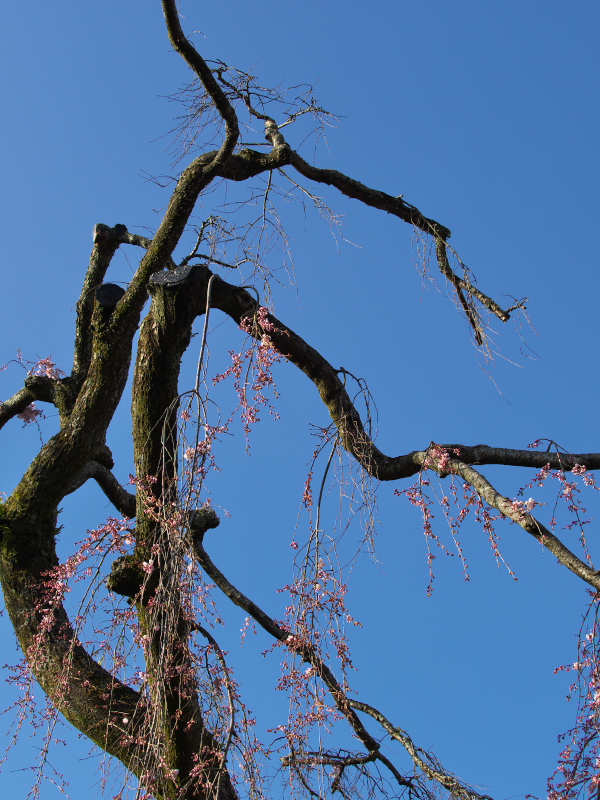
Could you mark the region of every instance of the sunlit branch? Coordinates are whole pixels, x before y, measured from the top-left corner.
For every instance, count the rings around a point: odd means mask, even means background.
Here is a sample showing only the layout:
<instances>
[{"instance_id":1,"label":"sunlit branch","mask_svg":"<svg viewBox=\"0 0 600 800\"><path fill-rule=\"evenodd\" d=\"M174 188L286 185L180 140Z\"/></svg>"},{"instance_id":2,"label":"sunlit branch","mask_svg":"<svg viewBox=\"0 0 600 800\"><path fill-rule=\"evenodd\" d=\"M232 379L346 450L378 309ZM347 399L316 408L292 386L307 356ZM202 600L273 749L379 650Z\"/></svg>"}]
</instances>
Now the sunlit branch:
<instances>
[{"instance_id":1,"label":"sunlit branch","mask_svg":"<svg viewBox=\"0 0 600 800\"><path fill-rule=\"evenodd\" d=\"M442 767L434 756L416 746L409 735L403 730L392 725L383 714L368 704L350 699L348 701L350 706L357 710L368 714L379 722L391 737L403 745L410 755L417 767L431 780L435 781L450 793L454 797L460 800L493 800L488 796L479 794Z\"/></svg>"},{"instance_id":2,"label":"sunlit branch","mask_svg":"<svg viewBox=\"0 0 600 800\"><path fill-rule=\"evenodd\" d=\"M9 421L16 416L24 411L36 398L27 388L23 388L7 400L0 402L0 429Z\"/></svg>"},{"instance_id":3,"label":"sunlit branch","mask_svg":"<svg viewBox=\"0 0 600 800\"><path fill-rule=\"evenodd\" d=\"M518 504L497 492L490 482L472 467L460 460L446 457L441 465L439 458L430 450L420 453L417 457L425 468L431 468L443 474L456 474L473 487L486 503L517 524L554 554L558 560L575 574L598 591L600 591L600 572L587 565L568 548L549 530Z\"/></svg>"},{"instance_id":4,"label":"sunlit branch","mask_svg":"<svg viewBox=\"0 0 600 800\"><path fill-rule=\"evenodd\" d=\"M226 125L226 135L222 145L209 168L213 170L232 153L239 137L239 127L236 113L214 76L212 72L202 57L185 36L180 24L176 0L164 0L162 2L169 38L174 48L183 58L200 80Z\"/></svg>"}]
</instances>

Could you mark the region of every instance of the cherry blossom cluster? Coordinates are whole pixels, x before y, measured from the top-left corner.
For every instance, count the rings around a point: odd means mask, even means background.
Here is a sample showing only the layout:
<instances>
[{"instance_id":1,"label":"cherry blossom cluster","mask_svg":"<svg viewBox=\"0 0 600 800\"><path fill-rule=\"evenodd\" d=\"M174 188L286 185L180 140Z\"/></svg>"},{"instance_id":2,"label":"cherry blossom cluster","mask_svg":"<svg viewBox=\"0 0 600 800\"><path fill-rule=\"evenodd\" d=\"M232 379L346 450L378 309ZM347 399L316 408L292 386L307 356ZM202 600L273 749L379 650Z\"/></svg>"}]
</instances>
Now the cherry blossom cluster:
<instances>
[{"instance_id":1,"label":"cherry blossom cluster","mask_svg":"<svg viewBox=\"0 0 600 800\"><path fill-rule=\"evenodd\" d=\"M66 374L57 367L51 357L42 358L35 362L31 361L26 361L23 357L21 351L17 351L17 357L14 361L26 369L29 375L46 377L54 380L58 380ZM40 417L45 418L43 413L33 401L22 411L16 415L26 425L37 422ZM7 368L8 364L0 366L0 371Z\"/></svg>"},{"instance_id":2,"label":"cherry blossom cluster","mask_svg":"<svg viewBox=\"0 0 600 800\"><path fill-rule=\"evenodd\" d=\"M279 416L267 395L269 389L276 399L278 396L272 370L274 365L284 357L275 349L267 332L275 329L273 324L268 320L268 310L260 306L255 318L244 318L240 325L241 329L254 336L258 329L261 334L260 342L239 353L229 351L233 364L223 373L213 378L213 384L217 384L227 378L232 376L239 403L236 410L240 411L245 435L248 436L252 425L260 421L259 413L261 408L266 408L275 419Z\"/></svg>"},{"instance_id":3,"label":"cherry blossom cluster","mask_svg":"<svg viewBox=\"0 0 600 800\"><path fill-rule=\"evenodd\" d=\"M429 469L444 476L449 476L449 488L445 489L440 479L437 486L421 470L415 484L407 489L394 491L395 496L404 496L420 511L422 518L422 527L427 547L427 563L429 572L428 595L432 595L435 576L433 565L437 557L432 548L433 543L444 555L451 556L458 555L461 562L464 580L470 580L468 566L459 534L460 528L471 514L484 531L497 562L504 565L512 577L516 577L502 555L499 544L499 536L494 526L497 521L503 518L501 514L488 506L471 486L459 479L453 474L452 453L437 445L431 445L424 463L423 470ZM454 552L449 549L434 530L434 509L436 505L440 508L451 535ZM512 504L514 510L525 513L533 508L538 503L531 498L527 501L514 500ZM460 455L455 449L454 454Z\"/></svg>"},{"instance_id":4,"label":"cherry blossom cluster","mask_svg":"<svg viewBox=\"0 0 600 800\"><path fill-rule=\"evenodd\" d=\"M580 632L578 658L573 664L557 668L554 672L565 671L575 673L575 680L571 687L571 697L577 697L578 710L574 727L558 738L563 744L557 769L549 781L548 800L586 800L597 797L600 790L600 643L599 598L594 597L589 607Z\"/></svg>"}]
</instances>

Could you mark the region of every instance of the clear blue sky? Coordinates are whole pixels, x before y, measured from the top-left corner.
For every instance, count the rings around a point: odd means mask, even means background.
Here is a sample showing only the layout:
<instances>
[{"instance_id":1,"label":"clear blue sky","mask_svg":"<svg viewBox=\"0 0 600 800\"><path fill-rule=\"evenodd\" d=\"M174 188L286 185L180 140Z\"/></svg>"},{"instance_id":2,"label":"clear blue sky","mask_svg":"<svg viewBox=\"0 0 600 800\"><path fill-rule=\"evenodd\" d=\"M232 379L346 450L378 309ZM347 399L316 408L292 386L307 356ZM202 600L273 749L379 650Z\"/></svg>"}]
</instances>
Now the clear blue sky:
<instances>
[{"instance_id":1,"label":"clear blue sky","mask_svg":"<svg viewBox=\"0 0 600 800\"><path fill-rule=\"evenodd\" d=\"M344 240L337 245L325 221L287 205L283 212L293 243L297 290L284 285L275 290L275 312L330 360L367 380L379 410L379 446L390 455L424 448L433 440L522 448L539 437L551 437L572 452L598 451L597 376L599 269L595 233L598 217L598 102L597 36L600 14L597 3L456 0L274 3L190 3L184 4L185 26L204 55L254 72L266 85L315 83L318 102L341 117L317 151L317 164L339 169L372 186L404 198L453 230L452 244L475 273L482 289L498 299L531 297L528 307L534 329L523 329L531 354L507 325L495 339L510 362L498 360L490 381L478 363L466 324L443 294L425 288L415 267L410 229L394 218L329 193L328 202L344 219ZM168 195L143 177L170 173L167 136L179 109L164 98L188 80L183 62L170 51L159 4L137 0L49 4L35 0L5 9L2 39L3 266L0 363L13 359L18 348L31 360L51 355L65 371L71 364L74 312L96 222L126 224L133 233L156 227ZM426 552L418 514L392 491L406 486L381 485L377 565L364 556L351 574L349 609L365 626L351 635L359 698L380 708L453 771L496 798L543 795L558 752L556 737L573 723L575 708L564 701L568 680L553 669L576 659L576 638L586 599L585 587L515 526L500 526L503 553L519 580L498 569L480 528L468 527L462 536L472 579L464 583L457 559L437 558L434 597L427 598ZM314 446L308 423L328 424L314 387L288 365L278 367L280 422L261 422L247 457L241 434L222 456L226 469L214 484L214 501L232 513L210 542L217 564L274 616L282 616L283 598L274 591L292 579L290 540L307 536L305 519L294 534L307 463ZM261 633L240 649L236 638L243 614L232 613L233 634L222 634L263 730L274 723L276 666L259 655L271 644ZM112 796L98 785L86 744L67 732L68 744L49 759L70 779L70 797ZM38 431L15 421L2 431L1 491L10 492L39 444ZM98 489L91 487L64 502L64 549L111 513ZM0 788L15 798L25 796L36 751L26 734L0 775ZM122 460L116 474L125 482L130 471L125 402L109 441ZM532 474L495 468L484 470L502 493L512 497ZM214 336L212 352L240 347L241 336L227 323ZM137 255L132 248L115 260L110 279L128 281ZM19 367L0 375L0 400L22 386ZM4 616L2 664L19 660ZM0 706L10 705L12 688L1 685ZM42 800L59 797L55 786L45 783ZM596 521L588 534L598 557ZM336 514L331 496L329 525Z\"/></svg>"}]
</instances>

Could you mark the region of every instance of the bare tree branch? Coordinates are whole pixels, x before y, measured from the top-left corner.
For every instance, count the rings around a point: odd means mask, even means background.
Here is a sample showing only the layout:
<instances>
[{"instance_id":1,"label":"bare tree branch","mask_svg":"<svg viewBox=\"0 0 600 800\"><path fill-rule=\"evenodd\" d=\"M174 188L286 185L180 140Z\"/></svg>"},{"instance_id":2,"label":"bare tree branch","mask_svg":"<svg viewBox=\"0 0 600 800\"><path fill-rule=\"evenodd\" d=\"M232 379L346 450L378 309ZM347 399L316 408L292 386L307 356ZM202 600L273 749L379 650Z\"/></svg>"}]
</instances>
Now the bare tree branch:
<instances>
[{"instance_id":1,"label":"bare tree branch","mask_svg":"<svg viewBox=\"0 0 600 800\"><path fill-rule=\"evenodd\" d=\"M305 177L315 182L333 186L343 194L351 198L360 200L364 204L387 212L420 229L426 233L440 238L445 241L451 234L449 229L432 219L427 218L414 206L404 201L402 197L395 197L379 190L373 189L346 175L336 170L319 168L311 165L300 156L297 152L293 152L291 162L297 171Z\"/></svg>"},{"instance_id":2,"label":"bare tree branch","mask_svg":"<svg viewBox=\"0 0 600 800\"><path fill-rule=\"evenodd\" d=\"M169 38L174 48L185 60L188 65L199 78L226 124L226 136L220 149L207 169L212 172L231 155L239 137L239 127L236 113L205 61L185 36L180 24L176 0L162 0L163 7Z\"/></svg>"},{"instance_id":3,"label":"bare tree branch","mask_svg":"<svg viewBox=\"0 0 600 800\"><path fill-rule=\"evenodd\" d=\"M403 745L410 755L415 765L430 779L435 781L454 797L460 800L493 800L489 796L479 794L442 767L434 756L418 747L413 742L411 738L405 731L392 725L383 714L368 704L355 700L349 699L350 706L357 710L368 714L379 722L392 737Z\"/></svg>"},{"instance_id":4,"label":"bare tree branch","mask_svg":"<svg viewBox=\"0 0 600 800\"><path fill-rule=\"evenodd\" d=\"M133 519L136 515L136 496L124 489L113 474L110 469L96 461L90 461L68 487L67 494L71 494L81 487L88 479L94 479L118 511L126 517Z\"/></svg>"},{"instance_id":5,"label":"bare tree branch","mask_svg":"<svg viewBox=\"0 0 600 800\"><path fill-rule=\"evenodd\" d=\"M0 402L0 429L9 421L16 416L21 413L36 399L29 389L24 387L7 400Z\"/></svg>"}]
</instances>

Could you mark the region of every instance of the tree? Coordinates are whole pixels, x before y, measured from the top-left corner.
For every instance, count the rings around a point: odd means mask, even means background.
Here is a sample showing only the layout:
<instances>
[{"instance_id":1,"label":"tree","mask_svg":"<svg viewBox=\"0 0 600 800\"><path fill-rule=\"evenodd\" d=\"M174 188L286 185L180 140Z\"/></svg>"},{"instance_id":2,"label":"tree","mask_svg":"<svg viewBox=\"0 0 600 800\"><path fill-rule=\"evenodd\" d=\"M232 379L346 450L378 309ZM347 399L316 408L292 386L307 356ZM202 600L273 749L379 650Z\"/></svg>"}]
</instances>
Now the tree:
<instances>
[{"instance_id":1,"label":"tree","mask_svg":"<svg viewBox=\"0 0 600 800\"><path fill-rule=\"evenodd\" d=\"M340 192L413 225L434 250L439 269L454 291L480 349L486 346L482 307L504 322L524 305L519 301L502 308L480 290L448 243L449 231L403 199L370 188L341 173L313 166L289 146L281 116L289 98L261 88L252 78L221 63L207 65L181 32L174 3L163 3L171 41L201 82L187 91L191 127L202 110L208 136L225 129L216 149L201 152L182 172L161 225L151 238L130 233L124 225L96 225L93 253L78 307L74 365L70 375L62 376L50 359L39 360L20 391L2 404L2 422L20 415L25 422L36 420L36 401L57 407L62 429L44 445L3 507L2 577L7 607L32 671L57 708L82 732L138 776L147 790L166 797L234 796L227 753L236 746L246 754L249 780L256 781L253 758L257 751L249 729L244 741L244 712L217 641L206 622L209 612L195 607L203 574L271 635L289 662L284 679L297 701L312 691L311 719L299 706L280 731L289 750L282 756L299 791L350 791L358 778L384 791L378 768L389 770L395 792L429 793L428 780L459 796L476 796L422 751L414 751L415 767L398 769L383 753L369 715L411 753L411 740L383 715L347 693L345 642L337 633L329 643L316 624L321 611L335 622L346 615L340 581L323 554L318 511L296 582L291 587L291 616L278 622L240 593L216 567L204 546L204 534L219 523L217 514L207 502L206 481L217 442L229 433L229 419L216 416L209 401L212 375L206 372L207 325L201 322L198 372L194 387L179 386L179 363L192 338L194 320L225 311L257 345L239 354L216 380L235 383L244 427L249 431L272 386L271 367L282 356L314 382L336 425L324 433L323 444L345 449L365 474L379 481L408 480L401 488L424 514L427 536L433 538L425 474L438 473L448 484L459 479L475 490L464 502L477 509L490 532L493 514L503 514L538 540L592 589L599 589L597 572L534 517L529 501L500 496L473 465L497 464L555 470L570 499L573 471L584 480L600 463L600 455L474 447L459 443L432 444L394 459L379 452L356 407L366 388L360 383L350 391L353 375L332 367L313 347L267 311L268 274L245 217L236 229L212 215L197 226L195 242L183 260L172 260L200 196L220 180L236 184L284 169L293 181L331 185ZM62 602L67 585L90 554L113 561L107 586L124 599L115 621L134 631L104 657L108 670L80 643L92 634L81 618L69 623ZM90 479L97 481L126 522L113 521L97 530L71 558L59 565L56 555L57 514L64 497ZM113 460L104 438L125 390L136 331L143 312L134 378L132 418L135 459L134 485L125 490L113 475ZM126 289L103 281L117 248L130 244L147 251ZM346 721L355 738L351 748L315 748L314 740L303 738L310 721L337 728ZM268 151L239 145L241 123L263 126ZM308 93L283 116L284 123L324 114ZM244 264L255 269L243 283L223 280L217 272ZM318 492L307 482L304 502L319 509ZM125 659L124 645L144 653L145 664ZM221 251L232 240L240 244L234 261ZM186 128L192 148L199 132ZM275 191L268 177L265 203ZM331 663L323 657L333 647L336 652Z\"/></svg>"}]
</instances>

